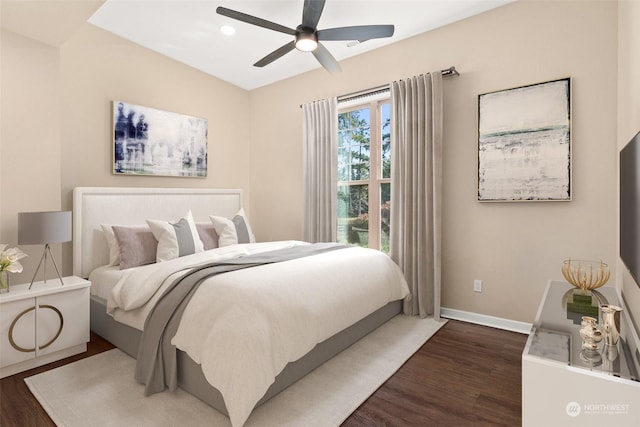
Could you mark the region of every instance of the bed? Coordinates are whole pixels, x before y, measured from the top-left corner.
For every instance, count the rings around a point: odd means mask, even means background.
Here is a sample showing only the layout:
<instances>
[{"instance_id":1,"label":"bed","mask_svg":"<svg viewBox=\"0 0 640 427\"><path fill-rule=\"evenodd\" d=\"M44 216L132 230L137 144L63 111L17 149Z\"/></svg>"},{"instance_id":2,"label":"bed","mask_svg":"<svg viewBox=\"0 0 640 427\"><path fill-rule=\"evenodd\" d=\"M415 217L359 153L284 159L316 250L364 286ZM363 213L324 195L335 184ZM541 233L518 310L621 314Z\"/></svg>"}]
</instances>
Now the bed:
<instances>
[{"instance_id":1,"label":"bed","mask_svg":"<svg viewBox=\"0 0 640 427\"><path fill-rule=\"evenodd\" d=\"M112 301L118 300L116 285L128 284L136 293L139 286L147 286L144 271L154 271L153 275L160 277L159 267L149 265L133 268L126 272L126 280L122 278L125 270L109 267L110 255L102 225L138 226L151 218L170 220L180 218L188 208L196 224L210 223L210 216L233 218L242 208L242 191L231 189L97 188L78 187L73 192L74 232L74 275L92 279L91 312L91 329L133 357L137 356L145 320L153 301L129 310ZM194 297L185 310L185 316L175 337L181 344L177 345L177 381L179 386L224 414L229 415L234 426L240 426L245 422L254 406L260 405L329 359L401 312L403 299L408 291L399 270L378 271L379 265L387 262L378 260L369 270L367 280L377 282L377 276L391 275L385 280L398 282L397 288L384 295L385 302L366 302L362 309L359 302L343 301L349 308L340 310L349 320L329 336L320 335L310 349L289 359L283 368L275 366L275 378L265 392L259 391L260 398L247 403L248 408L238 409L226 388L212 386L211 369L222 369L214 362L207 364L207 357L196 353L182 337L191 337L182 331L188 323L207 315L193 314L196 306L203 306L202 299ZM233 286L243 286L268 271L276 272L272 280L277 283L283 282L283 277L296 277L291 271L315 269L319 262L340 263L346 253L369 258L369 253L359 253L360 248L338 248L335 253L321 254L273 265L250 268L243 272L226 273L224 280L232 278ZM265 253L272 250L302 247L303 241L251 243L215 249L157 264L168 272L173 262L181 272L184 265L195 265L210 257L227 259L235 254L247 255ZM330 300L340 290L329 283L323 269L313 272L313 279L326 284ZM206 281L196 292L196 296L212 293L210 283L219 281L217 276ZM163 280L151 294L157 296L171 280ZM286 300L295 299L295 294L291 293ZM242 319L235 319L233 325L242 323ZM150 287L153 281L150 273L148 282ZM288 308L279 314L295 311ZM285 273L286 268L295 269Z\"/></svg>"}]
</instances>

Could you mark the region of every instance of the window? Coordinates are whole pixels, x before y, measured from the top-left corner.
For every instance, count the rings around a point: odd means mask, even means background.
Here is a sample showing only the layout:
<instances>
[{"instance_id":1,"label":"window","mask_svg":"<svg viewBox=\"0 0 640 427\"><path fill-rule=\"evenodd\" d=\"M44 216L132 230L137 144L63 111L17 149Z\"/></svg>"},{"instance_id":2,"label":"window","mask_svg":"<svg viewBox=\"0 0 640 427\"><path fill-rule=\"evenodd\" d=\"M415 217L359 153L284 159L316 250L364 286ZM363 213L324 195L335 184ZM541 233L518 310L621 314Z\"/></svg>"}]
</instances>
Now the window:
<instances>
[{"instance_id":1,"label":"window","mask_svg":"<svg viewBox=\"0 0 640 427\"><path fill-rule=\"evenodd\" d=\"M388 253L389 249L391 144L390 137L390 106L387 94L384 100L374 100L350 107L340 109L338 119L338 168L337 241L378 249Z\"/></svg>"}]
</instances>

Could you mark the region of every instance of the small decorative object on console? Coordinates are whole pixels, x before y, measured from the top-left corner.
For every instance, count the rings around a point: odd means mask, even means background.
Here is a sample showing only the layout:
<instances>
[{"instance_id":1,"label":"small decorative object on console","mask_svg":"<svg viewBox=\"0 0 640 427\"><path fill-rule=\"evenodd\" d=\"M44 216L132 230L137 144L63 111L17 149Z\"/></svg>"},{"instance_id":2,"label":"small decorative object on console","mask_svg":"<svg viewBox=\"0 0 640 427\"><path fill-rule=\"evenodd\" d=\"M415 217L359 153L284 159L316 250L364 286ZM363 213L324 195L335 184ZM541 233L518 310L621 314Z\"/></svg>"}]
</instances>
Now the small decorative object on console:
<instances>
[{"instance_id":1,"label":"small decorative object on console","mask_svg":"<svg viewBox=\"0 0 640 427\"><path fill-rule=\"evenodd\" d=\"M0 244L0 293L4 293L9 292L9 287L7 273L19 273L23 271L23 266L17 261L27 256L27 255L17 248L8 248L5 250L7 244Z\"/></svg>"},{"instance_id":2,"label":"small decorative object on console","mask_svg":"<svg viewBox=\"0 0 640 427\"><path fill-rule=\"evenodd\" d=\"M597 325L597 321L595 318L588 316L583 316L582 320L580 332L580 336L583 342L581 347L586 350L597 350L599 345L600 341L602 341L602 332L598 329Z\"/></svg>"},{"instance_id":3,"label":"small decorative object on console","mask_svg":"<svg viewBox=\"0 0 640 427\"><path fill-rule=\"evenodd\" d=\"M601 261L596 261L574 260L568 259L563 262L562 267L562 273L564 277L569 283L585 292L604 286L610 277L610 270L608 265Z\"/></svg>"},{"instance_id":4,"label":"small decorative object on console","mask_svg":"<svg viewBox=\"0 0 640 427\"><path fill-rule=\"evenodd\" d=\"M604 336L606 345L611 346L616 346L620 336L620 313L622 312L622 308L614 305L600 305L601 318L602 332Z\"/></svg>"}]
</instances>

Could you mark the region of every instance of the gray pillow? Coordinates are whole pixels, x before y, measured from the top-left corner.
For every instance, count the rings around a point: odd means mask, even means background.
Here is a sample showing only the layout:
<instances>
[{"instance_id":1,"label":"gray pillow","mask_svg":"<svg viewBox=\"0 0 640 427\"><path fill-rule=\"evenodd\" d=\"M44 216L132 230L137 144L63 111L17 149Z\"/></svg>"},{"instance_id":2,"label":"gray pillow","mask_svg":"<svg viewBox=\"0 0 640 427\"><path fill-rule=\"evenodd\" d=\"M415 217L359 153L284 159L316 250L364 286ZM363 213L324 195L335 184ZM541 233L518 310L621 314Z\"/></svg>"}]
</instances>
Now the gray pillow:
<instances>
[{"instance_id":1,"label":"gray pillow","mask_svg":"<svg viewBox=\"0 0 640 427\"><path fill-rule=\"evenodd\" d=\"M199 236L202 242L203 242L204 250L214 249L219 247L218 242L218 236L212 223L196 223L196 228Z\"/></svg>"},{"instance_id":2,"label":"gray pillow","mask_svg":"<svg viewBox=\"0 0 640 427\"><path fill-rule=\"evenodd\" d=\"M157 247L158 243L149 227L143 226L114 226L112 228L119 245L120 251L120 269L125 269L143 265L155 263Z\"/></svg>"}]
</instances>

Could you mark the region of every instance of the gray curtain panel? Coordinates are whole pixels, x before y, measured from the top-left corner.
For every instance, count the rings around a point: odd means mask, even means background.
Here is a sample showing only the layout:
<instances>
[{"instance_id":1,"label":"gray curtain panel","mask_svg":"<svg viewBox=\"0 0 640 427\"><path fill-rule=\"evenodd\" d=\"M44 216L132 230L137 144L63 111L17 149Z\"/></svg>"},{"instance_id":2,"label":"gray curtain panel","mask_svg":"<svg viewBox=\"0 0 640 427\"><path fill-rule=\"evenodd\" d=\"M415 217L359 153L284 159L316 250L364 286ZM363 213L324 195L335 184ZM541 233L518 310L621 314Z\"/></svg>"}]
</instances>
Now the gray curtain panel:
<instances>
[{"instance_id":1,"label":"gray curtain panel","mask_svg":"<svg viewBox=\"0 0 640 427\"><path fill-rule=\"evenodd\" d=\"M391 139L392 143L390 256L401 268L409 285L411 297L404 302L404 313L423 317L432 316L438 320L440 316L441 258L442 149L443 107L441 72L438 71L391 83Z\"/></svg>"},{"instance_id":2,"label":"gray curtain panel","mask_svg":"<svg viewBox=\"0 0 640 427\"><path fill-rule=\"evenodd\" d=\"M337 213L337 140L338 136L337 111L337 97L327 99L303 105L303 110L304 200L303 239L311 243L336 241Z\"/></svg>"}]
</instances>

